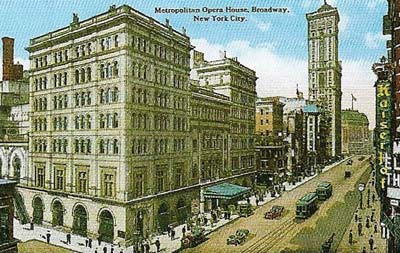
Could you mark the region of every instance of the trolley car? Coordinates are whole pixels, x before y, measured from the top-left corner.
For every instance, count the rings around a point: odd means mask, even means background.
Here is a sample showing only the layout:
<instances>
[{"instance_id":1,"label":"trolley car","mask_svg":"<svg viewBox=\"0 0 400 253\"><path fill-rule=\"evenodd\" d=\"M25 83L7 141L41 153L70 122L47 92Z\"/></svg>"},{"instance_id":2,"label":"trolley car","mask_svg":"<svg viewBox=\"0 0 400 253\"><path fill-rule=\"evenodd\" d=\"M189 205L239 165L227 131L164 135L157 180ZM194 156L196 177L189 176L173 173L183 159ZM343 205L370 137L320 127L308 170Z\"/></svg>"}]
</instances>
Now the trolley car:
<instances>
[{"instance_id":1,"label":"trolley car","mask_svg":"<svg viewBox=\"0 0 400 253\"><path fill-rule=\"evenodd\" d=\"M322 182L319 184L318 185L316 189L316 192L318 196L318 200L324 201L331 197L332 195L332 185L330 182L324 181L326 182Z\"/></svg>"},{"instance_id":2,"label":"trolley car","mask_svg":"<svg viewBox=\"0 0 400 253\"><path fill-rule=\"evenodd\" d=\"M306 219L310 217L317 209L317 203L318 197L317 193L313 192L309 193L308 193L298 200L296 204L296 218Z\"/></svg>"}]
</instances>

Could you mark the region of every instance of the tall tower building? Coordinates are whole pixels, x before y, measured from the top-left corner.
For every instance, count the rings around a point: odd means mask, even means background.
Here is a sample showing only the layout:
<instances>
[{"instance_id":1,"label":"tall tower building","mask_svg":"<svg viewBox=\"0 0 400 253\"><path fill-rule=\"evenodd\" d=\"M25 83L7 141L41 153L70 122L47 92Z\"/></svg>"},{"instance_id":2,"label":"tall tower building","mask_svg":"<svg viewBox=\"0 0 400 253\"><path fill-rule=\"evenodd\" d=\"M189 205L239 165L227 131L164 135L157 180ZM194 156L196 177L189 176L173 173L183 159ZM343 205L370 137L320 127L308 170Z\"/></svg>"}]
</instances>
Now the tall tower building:
<instances>
[{"instance_id":1,"label":"tall tower building","mask_svg":"<svg viewBox=\"0 0 400 253\"><path fill-rule=\"evenodd\" d=\"M338 10L330 5L325 0L323 5L316 11L306 15L308 23L308 45L309 59L308 63L309 81L309 100L318 104L322 110L321 123L326 125L327 136L326 145L326 151L328 155L333 156L339 155L341 152L341 74L342 68L338 56L338 35L339 31L338 26L340 20Z\"/></svg>"}]
</instances>

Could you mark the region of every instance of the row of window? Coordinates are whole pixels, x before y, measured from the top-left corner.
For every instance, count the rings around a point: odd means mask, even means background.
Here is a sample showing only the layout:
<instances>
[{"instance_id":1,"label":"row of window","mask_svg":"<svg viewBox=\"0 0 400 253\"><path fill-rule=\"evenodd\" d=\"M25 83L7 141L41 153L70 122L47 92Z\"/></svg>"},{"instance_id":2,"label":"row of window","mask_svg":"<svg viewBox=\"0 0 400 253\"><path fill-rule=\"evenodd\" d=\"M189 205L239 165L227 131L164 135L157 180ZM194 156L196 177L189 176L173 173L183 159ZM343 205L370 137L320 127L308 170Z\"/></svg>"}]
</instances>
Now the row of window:
<instances>
[{"instance_id":1,"label":"row of window","mask_svg":"<svg viewBox=\"0 0 400 253\"><path fill-rule=\"evenodd\" d=\"M172 49L170 49L165 46L151 42L147 38L143 38L139 36L135 35L131 35L131 46L135 49L142 52L150 54L164 60L170 61L172 63L188 67L189 65L189 56Z\"/></svg>"},{"instance_id":2,"label":"row of window","mask_svg":"<svg viewBox=\"0 0 400 253\"><path fill-rule=\"evenodd\" d=\"M47 110L47 98L45 97L36 97L33 102L34 110L35 111L43 111Z\"/></svg>"},{"instance_id":3,"label":"row of window","mask_svg":"<svg viewBox=\"0 0 400 253\"><path fill-rule=\"evenodd\" d=\"M33 120L34 128L35 131L47 131L47 119L42 117L38 117L40 118L36 118Z\"/></svg>"},{"instance_id":4,"label":"row of window","mask_svg":"<svg viewBox=\"0 0 400 253\"><path fill-rule=\"evenodd\" d=\"M57 138L52 140L53 153L62 153L66 154L67 152L68 140L64 138Z\"/></svg>"},{"instance_id":5,"label":"row of window","mask_svg":"<svg viewBox=\"0 0 400 253\"><path fill-rule=\"evenodd\" d=\"M68 120L66 116L58 116L53 118L53 127L54 131L56 131L67 130L68 126Z\"/></svg>"},{"instance_id":6,"label":"row of window","mask_svg":"<svg viewBox=\"0 0 400 253\"><path fill-rule=\"evenodd\" d=\"M53 108L57 110L58 109L64 109L68 108L68 98L67 94L62 95L62 94L58 95L55 95L53 98Z\"/></svg>"},{"instance_id":7,"label":"row of window","mask_svg":"<svg viewBox=\"0 0 400 253\"><path fill-rule=\"evenodd\" d=\"M81 45L76 45L74 49L74 54L75 58L78 58L93 54L95 51L95 42L89 42ZM119 46L119 39L118 35L111 37L103 38L99 40L100 46L102 51L108 50ZM56 64L66 62L69 60L69 53L68 49L61 49L58 51L53 53L53 63ZM48 57L47 55L43 55L35 58L34 59L35 68L45 67L49 65Z\"/></svg>"},{"instance_id":8,"label":"row of window","mask_svg":"<svg viewBox=\"0 0 400 253\"><path fill-rule=\"evenodd\" d=\"M91 129L91 118L90 114L85 114L87 115L76 115L75 118L75 128L76 130L83 129Z\"/></svg>"},{"instance_id":9,"label":"row of window","mask_svg":"<svg viewBox=\"0 0 400 253\"><path fill-rule=\"evenodd\" d=\"M91 97L91 92L89 91L79 91L81 92L76 92L74 95L75 105L76 107L87 106L91 105L92 100Z\"/></svg>"},{"instance_id":10,"label":"row of window","mask_svg":"<svg viewBox=\"0 0 400 253\"><path fill-rule=\"evenodd\" d=\"M151 152L150 148L151 144L151 139L149 138L137 138L132 141L132 154L140 155L143 154L147 154ZM156 139L154 142L154 153L166 153L168 152L167 147L168 149L168 139L159 139L161 140ZM173 151L177 152L186 150L185 149L185 139L181 138L183 139L174 139L173 142Z\"/></svg>"},{"instance_id":11,"label":"row of window","mask_svg":"<svg viewBox=\"0 0 400 253\"><path fill-rule=\"evenodd\" d=\"M112 62L114 63L107 62L109 63L102 63L100 66L100 78L102 79L118 77L119 75L119 63L116 61Z\"/></svg>"},{"instance_id":12,"label":"row of window","mask_svg":"<svg viewBox=\"0 0 400 253\"><path fill-rule=\"evenodd\" d=\"M99 143L99 153L102 154L118 154L119 152L119 141L116 139L101 139Z\"/></svg>"},{"instance_id":13,"label":"row of window","mask_svg":"<svg viewBox=\"0 0 400 253\"><path fill-rule=\"evenodd\" d=\"M112 87L110 88L101 89L100 92L100 104L106 104L115 103L119 101L119 91L117 87Z\"/></svg>"},{"instance_id":14,"label":"row of window","mask_svg":"<svg viewBox=\"0 0 400 253\"><path fill-rule=\"evenodd\" d=\"M53 83L54 87L59 87L66 86L68 82L68 77L67 72L62 72L64 73L58 73L53 75Z\"/></svg>"},{"instance_id":15,"label":"row of window","mask_svg":"<svg viewBox=\"0 0 400 253\"><path fill-rule=\"evenodd\" d=\"M213 121L226 121L226 120L228 116L228 110L215 108L209 107L197 106L193 106L192 109L192 115L197 117L195 118L198 119Z\"/></svg>"},{"instance_id":16,"label":"row of window","mask_svg":"<svg viewBox=\"0 0 400 253\"><path fill-rule=\"evenodd\" d=\"M106 114L100 114L100 128L118 128L119 126L119 117L118 113L108 113Z\"/></svg>"},{"instance_id":17,"label":"row of window","mask_svg":"<svg viewBox=\"0 0 400 253\"><path fill-rule=\"evenodd\" d=\"M34 90L37 91L43 90L47 89L47 77L38 77L34 79Z\"/></svg>"},{"instance_id":18,"label":"row of window","mask_svg":"<svg viewBox=\"0 0 400 253\"><path fill-rule=\"evenodd\" d=\"M115 197L115 174L107 170L102 170L101 177L101 192L103 197ZM76 191L80 193L88 193L88 168L83 169L79 166L76 171ZM55 166L54 171L54 190L61 190L65 191L66 181L66 168L65 164L60 166ZM40 187L45 187L45 165L40 165L38 164L34 166L35 174L35 186Z\"/></svg>"},{"instance_id":19,"label":"row of window","mask_svg":"<svg viewBox=\"0 0 400 253\"><path fill-rule=\"evenodd\" d=\"M92 81L92 71L90 67L88 67L86 68L76 69L75 72L75 83L77 84L84 83Z\"/></svg>"},{"instance_id":20,"label":"row of window","mask_svg":"<svg viewBox=\"0 0 400 253\"><path fill-rule=\"evenodd\" d=\"M91 140L89 139L85 139L81 138L83 139L75 139L74 143L74 147L75 153L82 154L90 154L92 150L91 147Z\"/></svg>"}]
</instances>

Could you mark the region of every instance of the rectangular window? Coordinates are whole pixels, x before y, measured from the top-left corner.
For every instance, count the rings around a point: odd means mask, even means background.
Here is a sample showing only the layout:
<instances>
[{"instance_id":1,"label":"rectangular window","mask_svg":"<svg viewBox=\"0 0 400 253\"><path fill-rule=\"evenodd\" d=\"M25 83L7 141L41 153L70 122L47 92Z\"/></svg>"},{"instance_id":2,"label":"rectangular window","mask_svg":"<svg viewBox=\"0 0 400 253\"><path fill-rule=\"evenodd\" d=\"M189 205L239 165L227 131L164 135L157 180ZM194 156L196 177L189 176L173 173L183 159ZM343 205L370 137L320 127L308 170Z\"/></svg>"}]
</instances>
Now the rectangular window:
<instances>
[{"instance_id":1,"label":"rectangular window","mask_svg":"<svg viewBox=\"0 0 400 253\"><path fill-rule=\"evenodd\" d=\"M88 191L88 174L87 169L79 169L77 173L77 192L82 193L87 193Z\"/></svg>"},{"instance_id":2,"label":"rectangular window","mask_svg":"<svg viewBox=\"0 0 400 253\"><path fill-rule=\"evenodd\" d=\"M165 190L165 179L164 181L166 174L165 176L165 172L162 168L158 168L156 174L157 182L156 186L157 188L157 192L161 192Z\"/></svg>"},{"instance_id":3,"label":"rectangular window","mask_svg":"<svg viewBox=\"0 0 400 253\"><path fill-rule=\"evenodd\" d=\"M65 169L63 168L56 168L55 171L55 189L58 190L64 190L65 180L65 172L64 174Z\"/></svg>"},{"instance_id":4,"label":"rectangular window","mask_svg":"<svg viewBox=\"0 0 400 253\"><path fill-rule=\"evenodd\" d=\"M44 167L36 167L36 186L39 187L44 187L45 183L44 185L45 179L45 172Z\"/></svg>"},{"instance_id":5,"label":"rectangular window","mask_svg":"<svg viewBox=\"0 0 400 253\"><path fill-rule=\"evenodd\" d=\"M109 173L104 173L103 176L103 196L108 197L112 197L114 196L114 192L115 182L114 183L115 178L113 174Z\"/></svg>"}]
</instances>

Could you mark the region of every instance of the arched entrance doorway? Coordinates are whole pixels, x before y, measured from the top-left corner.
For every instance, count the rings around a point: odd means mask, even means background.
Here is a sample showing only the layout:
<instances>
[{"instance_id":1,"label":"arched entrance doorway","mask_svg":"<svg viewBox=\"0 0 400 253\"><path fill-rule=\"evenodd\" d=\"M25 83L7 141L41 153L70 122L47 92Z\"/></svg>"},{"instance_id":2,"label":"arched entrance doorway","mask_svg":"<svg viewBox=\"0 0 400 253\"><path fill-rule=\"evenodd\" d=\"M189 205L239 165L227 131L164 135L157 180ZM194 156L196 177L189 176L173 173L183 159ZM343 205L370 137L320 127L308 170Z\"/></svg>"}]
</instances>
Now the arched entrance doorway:
<instances>
[{"instance_id":1,"label":"arched entrance doorway","mask_svg":"<svg viewBox=\"0 0 400 253\"><path fill-rule=\"evenodd\" d=\"M57 201L54 201L52 209L52 225L55 226L63 226L63 218L64 210L63 206L60 201L56 200Z\"/></svg>"},{"instance_id":2,"label":"arched entrance doorway","mask_svg":"<svg viewBox=\"0 0 400 253\"><path fill-rule=\"evenodd\" d=\"M164 203L160 205L158 212L158 220L161 231L164 232L166 231L169 224L170 224L170 220L168 207L166 203Z\"/></svg>"},{"instance_id":3,"label":"arched entrance doorway","mask_svg":"<svg viewBox=\"0 0 400 253\"><path fill-rule=\"evenodd\" d=\"M177 220L179 224L181 224L185 223L188 214L187 213L187 207L185 202L183 198L180 198L177 203L177 207L176 205L177 211L176 209L177 215Z\"/></svg>"},{"instance_id":4,"label":"arched entrance doorway","mask_svg":"<svg viewBox=\"0 0 400 253\"><path fill-rule=\"evenodd\" d=\"M112 215L108 210L104 210L100 213L99 222L99 235L102 241L112 243L114 238L114 220Z\"/></svg>"},{"instance_id":5,"label":"arched entrance doorway","mask_svg":"<svg viewBox=\"0 0 400 253\"><path fill-rule=\"evenodd\" d=\"M42 224L43 220L43 213L44 207L42 199L39 197L35 197L33 203L33 223L38 224Z\"/></svg>"},{"instance_id":6,"label":"arched entrance doorway","mask_svg":"<svg viewBox=\"0 0 400 253\"><path fill-rule=\"evenodd\" d=\"M77 205L74 211L73 216L73 225L72 232L79 235L86 236L87 234L87 213L85 209L82 205Z\"/></svg>"},{"instance_id":7,"label":"arched entrance doorway","mask_svg":"<svg viewBox=\"0 0 400 253\"><path fill-rule=\"evenodd\" d=\"M19 157L17 156L15 156L13 160L13 163L12 163L14 171L13 177L18 183L20 179L21 169L21 161Z\"/></svg>"}]
</instances>

